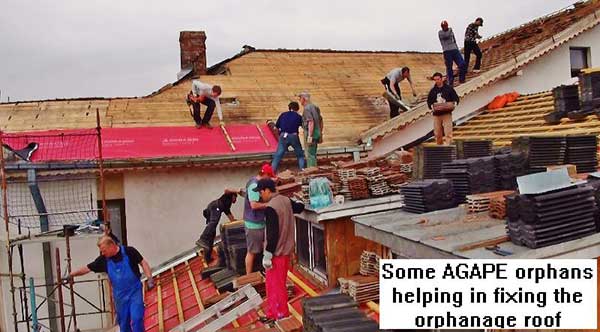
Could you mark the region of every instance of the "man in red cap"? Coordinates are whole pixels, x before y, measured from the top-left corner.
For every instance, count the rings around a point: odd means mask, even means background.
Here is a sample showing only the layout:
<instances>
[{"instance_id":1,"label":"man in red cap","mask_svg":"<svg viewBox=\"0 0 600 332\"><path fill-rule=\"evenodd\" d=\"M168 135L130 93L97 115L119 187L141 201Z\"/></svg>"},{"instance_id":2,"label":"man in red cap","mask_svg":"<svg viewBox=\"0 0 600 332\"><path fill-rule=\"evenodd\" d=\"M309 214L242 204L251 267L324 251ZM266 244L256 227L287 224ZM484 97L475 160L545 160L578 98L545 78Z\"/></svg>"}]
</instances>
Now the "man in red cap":
<instances>
[{"instance_id":1,"label":"man in red cap","mask_svg":"<svg viewBox=\"0 0 600 332\"><path fill-rule=\"evenodd\" d=\"M247 253L245 259L246 273L249 274L253 272L255 256L263 252L265 231L265 217L264 210L267 205L260 201L260 194L254 190L257 186L258 181L264 179L271 179L276 177L270 164L264 164L257 175L250 178L246 184L246 194L244 204L244 210L243 215L245 227L247 249Z\"/></svg>"}]
</instances>

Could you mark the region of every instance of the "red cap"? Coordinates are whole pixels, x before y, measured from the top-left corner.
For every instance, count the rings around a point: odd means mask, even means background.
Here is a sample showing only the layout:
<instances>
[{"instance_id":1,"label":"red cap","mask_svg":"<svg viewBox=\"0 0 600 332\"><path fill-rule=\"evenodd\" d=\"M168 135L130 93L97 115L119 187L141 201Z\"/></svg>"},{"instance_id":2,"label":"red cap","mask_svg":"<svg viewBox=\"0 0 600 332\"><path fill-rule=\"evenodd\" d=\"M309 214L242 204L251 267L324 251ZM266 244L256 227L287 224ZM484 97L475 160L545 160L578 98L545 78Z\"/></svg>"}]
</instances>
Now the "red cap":
<instances>
[{"instance_id":1,"label":"red cap","mask_svg":"<svg viewBox=\"0 0 600 332\"><path fill-rule=\"evenodd\" d=\"M265 175L271 177L271 178L275 178L275 174L270 164L267 163L262 165L260 172L261 175Z\"/></svg>"}]
</instances>

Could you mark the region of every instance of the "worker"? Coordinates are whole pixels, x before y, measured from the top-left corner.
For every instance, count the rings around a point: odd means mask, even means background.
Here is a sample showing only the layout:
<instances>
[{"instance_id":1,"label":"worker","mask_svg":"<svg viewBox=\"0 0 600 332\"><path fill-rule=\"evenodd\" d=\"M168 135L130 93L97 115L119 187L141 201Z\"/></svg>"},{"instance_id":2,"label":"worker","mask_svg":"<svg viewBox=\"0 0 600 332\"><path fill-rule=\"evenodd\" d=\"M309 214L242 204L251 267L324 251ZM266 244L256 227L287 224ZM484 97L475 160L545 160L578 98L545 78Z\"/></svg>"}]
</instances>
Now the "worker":
<instances>
[{"instance_id":1,"label":"worker","mask_svg":"<svg viewBox=\"0 0 600 332\"><path fill-rule=\"evenodd\" d=\"M387 91L394 95L398 100L402 100L401 89L400 91L399 83L405 79L407 80L410 86L412 93L413 97L417 97L410 74L410 67L399 67L391 70L381 81ZM388 101L390 108L390 119L399 115L399 108L400 107ZM393 92L391 86L395 87Z\"/></svg>"},{"instance_id":2,"label":"worker","mask_svg":"<svg viewBox=\"0 0 600 332\"><path fill-rule=\"evenodd\" d=\"M299 171L305 168L305 161L304 152L299 137L299 129L302 125L302 116L298 115L299 105L297 102L290 102L288 105L288 111L281 113L277 120L275 125L279 132L278 146L273 158L272 165L274 172L277 172L278 167L281 160L290 145L293 148L298 162Z\"/></svg>"},{"instance_id":3,"label":"worker","mask_svg":"<svg viewBox=\"0 0 600 332\"><path fill-rule=\"evenodd\" d=\"M476 61L473 70L474 73L478 73L480 72L482 53L477 43L477 39L482 39L478 32L479 27L483 26L483 19L479 16L474 22L469 24L466 29L465 33L464 48L464 54L465 66L468 71L469 66L471 51L476 55Z\"/></svg>"},{"instance_id":4,"label":"worker","mask_svg":"<svg viewBox=\"0 0 600 332\"><path fill-rule=\"evenodd\" d=\"M117 245L111 237L106 235L101 237L97 243L101 255L91 263L69 274L69 279L87 274L91 271L98 273L107 273L111 284L116 311L118 324L121 332L144 332L144 306L142 288L142 284L140 280L141 274L138 265L141 265L144 273L147 279L147 290L154 288L154 283L149 264L135 248L121 245Z\"/></svg>"},{"instance_id":5,"label":"worker","mask_svg":"<svg viewBox=\"0 0 600 332\"><path fill-rule=\"evenodd\" d=\"M209 123L215 109L216 108L219 119L222 123L223 119L219 97L222 92L220 85L212 85L196 80L192 80L192 89L188 94L186 100L191 114L196 124L196 128L205 127L212 130L212 126ZM207 108L204 115L204 118L201 117L200 110L200 104L204 104Z\"/></svg>"},{"instance_id":6,"label":"worker","mask_svg":"<svg viewBox=\"0 0 600 332\"><path fill-rule=\"evenodd\" d=\"M448 26L448 22L445 20L441 22L441 30L437 33L443 50L443 54L446 68L448 85L453 86L454 84L453 62L457 64L459 71L459 83L465 83L466 71L465 63L457 45L453 30Z\"/></svg>"},{"instance_id":7,"label":"worker","mask_svg":"<svg viewBox=\"0 0 600 332\"><path fill-rule=\"evenodd\" d=\"M236 203L237 195L241 193L241 190L231 189L225 189L224 193L217 199L209 203L207 207L203 211L203 215L206 220L206 225L199 239L196 243L204 252L204 258L207 264L212 261L212 251L216 234L216 230L221 217L223 213L228 217L230 222L235 221L235 218L231 212L231 206Z\"/></svg>"},{"instance_id":8,"label":"worker","mask_svg":"<svg viewBox=\"0 0 600 332\"><path fill-rule=\"evenodd\" d=\"M287 273L290 267L290 259L295 247L295 219L294 214L302 212L304 208L304 204L293 201L289 198L277 193L274 180L269 179L263 179L257 182L257 187L253 190L259 193L262 201L268 203L265 210L266 226L266 241L262 264L266 272L267 309L266 316L274 321L289 316L287 287L286 284Z\"/></svg>"},{"instance_id":9,"label":"worker","mask_svg":"<svg viewBox=\"0 0 600 332\"><path fill-rule=\"evenodd\" d=\"M260 195L252 189L255 189L259 180L267 178L275 178L275 175L270 164L264 164L256 176L251 177L246 184L246 192L244 206L244 220L247 249L245 260L246 273L249 274L253 272L255 257L263 252L264 243L265 221L264 209L266 208L266 204L260 201Z\"/></svg>"},{"instance_id":10,"label":"worker","mask_svg":"<svg viewBox=\"0 0 600 332\"><path fill-rule=\"evenodd\" d=\"M453 87L444 83L443 77L441 73L437 72L432 75L435 83L428 95L427 103L429 108L433 109L434 127L434 133L437 145L447 144L448 145L452 143L452 128L453 124L452 119L452 112L455 106L459 103L459 99L458 95ZM437 110L434 104L439 104L444 107L446 108ZM441 103L453 103L453 104L441 105Z\"/></svg>"},{"instance_id":11,"label":"worker","mask_svg":"<svg viewBox=\"0 0 600 332\"><path fill-rule=\"evenodd\" d=\"M303 116L302 114L305 145L307 156L307 167L317 167L317 145L323 142L322 135L323 137L323 121L319 107L315 105L311 102L310 95L308 92L303 92L298 95L300 103L303 107Z\"/></svg>"}]
</instances>

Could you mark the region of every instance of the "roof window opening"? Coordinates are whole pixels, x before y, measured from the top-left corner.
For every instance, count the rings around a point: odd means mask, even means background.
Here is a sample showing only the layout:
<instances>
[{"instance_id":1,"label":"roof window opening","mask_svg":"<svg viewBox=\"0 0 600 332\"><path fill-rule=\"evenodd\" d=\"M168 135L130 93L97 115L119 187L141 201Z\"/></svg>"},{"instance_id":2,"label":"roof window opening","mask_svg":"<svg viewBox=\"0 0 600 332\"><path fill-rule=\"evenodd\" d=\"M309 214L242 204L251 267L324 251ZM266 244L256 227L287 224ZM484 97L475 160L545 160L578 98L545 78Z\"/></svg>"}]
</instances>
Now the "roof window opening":
<instances>
[{"instance_id":1,"label":"roof window opening","mask_svg":"<svg viewBox=\"0 0 600 332\"><path fill-rule=\"evenodd\" d=\"M589 59L590 49L589 47L570 47L570 52L571 76L572 77L578 77L581 70L590 67L590 63Z\"/></svg>"}]
</instances>

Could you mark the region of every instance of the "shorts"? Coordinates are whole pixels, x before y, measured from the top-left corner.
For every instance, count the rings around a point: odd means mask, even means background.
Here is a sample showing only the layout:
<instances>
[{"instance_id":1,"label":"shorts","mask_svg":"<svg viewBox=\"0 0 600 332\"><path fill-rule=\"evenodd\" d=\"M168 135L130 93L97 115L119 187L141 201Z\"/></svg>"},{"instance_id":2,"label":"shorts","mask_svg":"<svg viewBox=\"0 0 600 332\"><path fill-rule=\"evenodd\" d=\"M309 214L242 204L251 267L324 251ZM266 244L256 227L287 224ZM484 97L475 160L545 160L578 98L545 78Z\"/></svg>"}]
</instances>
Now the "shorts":
<instances>
[{"instance_id":1,"label":"shorts","mask_svg":"<svg viewBox=\"0 0 600 332\"><path fill-rule=\"evenodd\" d=\"M265 232L265 228L259 229L251 229L245 228L246 239L247 247L248 252L254 254L258 254L263 252L264 248Z\"/></svg>"}]
</instances>

